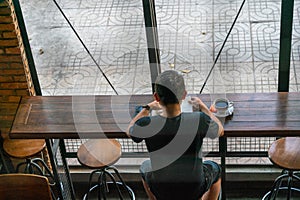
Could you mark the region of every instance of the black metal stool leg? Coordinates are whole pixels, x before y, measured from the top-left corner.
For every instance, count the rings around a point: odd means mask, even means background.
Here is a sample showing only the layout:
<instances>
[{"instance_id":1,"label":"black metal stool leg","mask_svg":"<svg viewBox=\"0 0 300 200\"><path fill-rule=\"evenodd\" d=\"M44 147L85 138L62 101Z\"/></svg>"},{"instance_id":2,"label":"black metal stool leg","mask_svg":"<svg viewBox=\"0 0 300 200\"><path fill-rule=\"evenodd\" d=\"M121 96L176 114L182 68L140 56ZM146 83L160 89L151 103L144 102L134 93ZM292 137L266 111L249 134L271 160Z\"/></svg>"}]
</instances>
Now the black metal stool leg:
<instances>
[{"instance_id":1,"label":"black metal stool leg","mask_svg":"<svg viewBox=\"0 0 300 200\"><path fill-rule=\"evenodd\" d=\"M273 200L275 200L281 187L282 181L284 178L288 177L288 175L286 174L281 174L283 175L279 177L277 181L277 178L274 183L275 185L274 189L270 191L272 191L271 195L270 193L270 197L271 199L273 195Z\"/></svg>"},{"instance_id":2,"label":"black metal stool leg","mask_svg":"<svg viewBox=\"0 0 300 200\"><path fill-rule=\"evenodd\" d=\"M292 178L298 179L296 180L300 181L300 177L294 174L297 174L294 172L292 176L294 177Z\"/></svg>"},{"instance_id":3,"label":"black metal stool leg","mask_svg":"<svg viewBox=\"0 0 300 200\"><path fill-rule=\"evenodd\" d=\"M106 200L106 179L105 175L106 177L104 170L100 170L102 171L98 178L98 199L101 200L101 196L103 196L103 199Z\"/></svg>"},{"instance_id":4,"label":"black metal stool leg","mask_svg":"<svg viewBox=\"0 0 300 200\"><path fill-rule=\"evenodd\" d=\"M282 176L281 179L279 179L276 185L274 190L272 190L274 195L273 200L275 200L276 196L277 198L278 192L279 192L281 187L282 181L284 178L288 177L288 170L283 169L281 173L281 175L285 175L286 176ZM275 184L276 182L277 178L276 180L275 178ZM271 196L272 198L272 195Z\"/></svg>"},{"instance_id":5,"label":"black metal stool leg","mask_svg":"<svg viewBox=\"0 0 300 200\"><path fill-rule=\"evenodd\" d=\"M32 173L35 174L39 174L43 176L45 176L45 175L41 167L39 167L41 166L36 163L32 162L30 162L30 166L32 170ZM37 172L33 169L35 168L37 171Z\"/></svg>"},{"instance_id":6,"label":"black metal stool leg","mask_svg":"<svg viewBox=\"0 0 300 200\"><path fill-rule=\"evenodd\" d=\"M27 159L26 158L27 165L26 163L25 173L27 173L34 174L34 170L32 166L33 164L32 165L31 160Z\"/></svg>"},{"instance_id":7,"label":"black metal stool leg","mask_svg":"<svg viewBox=\"0 0 300 200\"><path fill-rule=\"evenodd\" d=\"M101 172L101 170L95 170L91 172L89 176L89 184L87 193L84 195L83 200L88 199L89 198L89 194L93 189L97 187L97 185L94 187L92 187L92 179L94 174L98 172Z\"/></svg>"},{"instance_id":8,"label":"black metal stool leg","mask_svg":"<svg viewBox=\"0 0 300 200\"><path fill-rule=\"evenodd\" d=\"M287 174L283 174L281 175L275 179L275 180L271 189L263 198L263 200L265 200L267 198L269 200L271 200L273 196L273 199L277 198L276 197L281 184L282 179L286 177L288 177L288 175Z\"/></svg>"},{"instance_id":9,"label":"black metal stool leg","mask_svg":"<svg viewBox=\"0 0 300 200\"><path fill-rule=\"evenodd\" d=\"M116 188L118 192L118 194L121 200L123 199L123 197L121 193L120 189L115 179L111 173L105 169L106 170L104 170L107 175L109 176Z\"/></svg>"},{"instance_id":10,"label":"black metal stool leg","mask_svg":"<svg viewBox=\"0 0 300 200\"><path fill-rule=\"evenodd\" d=\"M109 183L113 183L116 187L117 188L120 199L123 199L122 195L118 187L118 182L116 182L112 174L104 169L100 169L102 170L95 170L92 172L91 173L89 177L89 189L87 193L85 194L83 198L84 200L89 198L89 193L95 189L97 188L98 190L98 199L101 200L102 196L104 200L106 200L107 199L106 194L106 192L109 192L108 187L106 184ZM92 187L92 178L95 173L97 173L100 172L100 174L98 178L97 185L96 185ZM113 182L107 182L106 177L106 175L108 175L112 181Z\"/></svg>"},{"instance_id":11,"label":"black metal stool leg","mask_svg":"<svg viewBox=\"0 0 300 200\"><path fill-rule=\"evenodd\" d=\"M19 163L16 167L16 172L19 172L20 167L25 164L27 164L27 162L23 162Z\"/></svg>"},{"instance_id":12,"label":"black metal stool leg","mask_svg":"<svg viewBox=\"0 0 300 200\"><path fill-rule=\"evenodd\" d=\"M89 176L89 187L88 192L84 195L83 200L87 200L89 197L89 193L93 191L93 190L97 188L98 190L98 199L101 200L102 198L105 200L107 199L106 193L108 193L109 189L108 184L113 184L115 187L118 193L119 199L123 200L124 198L120 189L119 185L122 185L128 193L131 199L135 200L135 196L133 191L132 191L130 187L127 186L118 172L116 168L112 167L107 167L105 168L92 171ZM96 186L92 186L92 179L95 173L99 173L100 172ZM108 171L109 169L113 170L121 182L117 182L114 176ZM111 180L112 181L107 181L107 175Z\"/></svg>"},{"instance_id":13,"label":"black metal stool leg","mask_svg":"<svg viewBox=\"0 0 300 200\"><path fill-rule=\"evenodd\" d=\"M288 177L288 183L287 196L287 200L290 200L291 196L291 189L292 179L292 175Z\"/></svg>"},{"instance_id":14,"label":"black metal stool leg","mask_svg":"<svg viewBox=\"0 0 300 200\"><path fill-rule=\"evenodd\" d=\"M44 161L45 160L43 160L40 158L34 158L30 160L32 161L31 162L41 165L47 173L43 172L44 175L47 176L53 177L52 173L49 168Z\"/></svg>"},{"instance_id":15,"label":"black metal stool leg","mask_svg":"<svg viewBox=\"0 0 300 200\"><path fill-rule=\"evenodd\" d=\"M51 186L54 186L55 185L55 181L53 173L51 172L49 168L44 161L45 160L43 160L40 158L35 158L30 161L33 163L34 163L39 166L41 165L46 172L42 171L42 175L48 177L48 181L50 177L52 179L52 183L50 180L49 182Z\"/></svg>"},{"instance_id":16,"label":"black metal stool leg","mask_svg":"<svg viewBox=\"0 0 300 200\"><path fill-rule=\"evenodd\" d=\"M103 173L104 175L102 179L104 187L102 187L106 190L103 190L107 193L109 193L110 192L107 180L107 173L105 169L103 169Z\"/></svg>"},{"instance_id":17,"label":"black metal stool leg","mask_svg":"<svg viewBox=\"0 0 300 200\"><path fill-rule=\"evenodd\" d=\"M116 168L112 166L111 166L109 167L108 168L108 169L112 169L115 173L120 181L121 181L122 185L128 193L131 199L133 200L135 199L133 191L130 189L129 188L123 180L121 176Z\"/></svg>"},{"instance_id":18,"label":"black metal stool leg","mask_svg":"<svg viewBox=\"0 0 300 200\"><path fill-rule=\"evenodd\" d=\"M28 173L32 174L33 172L33 170L31 166L32 164L30 159L28 158L27 157L25 162L23 162L19 163L16 168L16 172L20 172L20 167L24 165L25 165L24 172L24 173Z\"/></svg>"}]
</instances>

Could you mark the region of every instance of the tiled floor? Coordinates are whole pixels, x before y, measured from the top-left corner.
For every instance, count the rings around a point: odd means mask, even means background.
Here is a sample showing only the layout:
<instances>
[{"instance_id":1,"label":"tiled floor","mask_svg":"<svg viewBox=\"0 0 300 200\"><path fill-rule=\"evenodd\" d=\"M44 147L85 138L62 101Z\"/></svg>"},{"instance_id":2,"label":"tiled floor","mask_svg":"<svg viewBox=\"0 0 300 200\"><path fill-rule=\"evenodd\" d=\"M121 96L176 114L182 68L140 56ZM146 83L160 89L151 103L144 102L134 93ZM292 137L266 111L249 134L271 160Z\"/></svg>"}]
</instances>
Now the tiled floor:
<instances>
[{"instance_id":1,"label":"tiled floor","mask_svg":"<svg viewBox=\"0 0 300 200\"><path fill-rule=\"evenodd\" d=\"M142 0L108 0L104 1L88 0L59 0L58 2L97 62L120 94L151 93L151 82L149 72L142 4ZM156 8L162 65L163 70L171 68L178 70L187 69L191 72L185 75L190 94L199 92L205 78L224 40L242 1L238 0L229 1L225 0L186 0L182 1L176 0L168 1L156 0ZM204 93L225 92L268 92L277 91L277 76L279 48L280 16L280 0L255 0L246 2L240 16L222 52L215 70L206 87ZM34 57L42 88L43 95L102 94L113 93L97 67L82 46L52 1L42 1L38 0L28 1L20 0ZM294 25L290 85L290 91L298 91L300 84L298 80L300 72L299 57L300 33L299 24L300 18L299 13L300 5L299 1L295 1Z\"/></svg>"}]
</instances>

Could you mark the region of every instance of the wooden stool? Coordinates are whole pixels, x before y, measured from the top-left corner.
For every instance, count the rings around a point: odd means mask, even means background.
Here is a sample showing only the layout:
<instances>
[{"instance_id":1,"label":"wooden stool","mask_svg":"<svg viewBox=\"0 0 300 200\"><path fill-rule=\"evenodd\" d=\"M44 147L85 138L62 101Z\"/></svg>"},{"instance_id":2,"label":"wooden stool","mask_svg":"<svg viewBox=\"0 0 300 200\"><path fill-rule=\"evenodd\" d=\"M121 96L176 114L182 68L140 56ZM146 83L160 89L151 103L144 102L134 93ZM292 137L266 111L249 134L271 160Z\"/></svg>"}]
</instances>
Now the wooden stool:
<instances>
[{"instance_id":1,"label":"wooden stool","mask_svg":"<svg viewBox=\"0 0 300 200\"><path fill-rule=\"evenodd\" d=\"M3 143L3 148L4 150L9 156L20 159L26 159L26 161L24 162L19 163L16 168L16 172L20 172L20 167L24 165L25 165L24 172L24 173L37 174L44 176L45 176L52 179L50 184L54 186L54 178L49 168L46 164L43 159L39 158L31 158L42 152L46 145L45 140L29 140L9 139L5 139Z\"/></svg>"},{"instance_id":2,"label":"wooden stool","mask_svg":"<svg viewBox=\"0 0 300 200\"><path fill-rule=\"evenodd\" d=\"M106 198L106 194L108 191L108 184L113 184L116 188L118 192L120 199L124 199L118 185L123 186L128 193L131 199L135 200L135 196L131 188L127 186L123 180L115 167L111 166L117 162L120 158L122 153L120 144L117 140L113 139L91 139L81 145L77 152L77 157L79 162L83 165L89 168L96 169L90 173L89 180L89 187L88 192L84 195L83 199L88 199L89 193L93 190L98 187L98 197L100 200L102 195L105 200ZM92 179L94 174L99 173L98 182L96 185L92 187ZM116 174L120 181L121 182L117 182L112 174L107 170L112 170ZM109 182L105 181L107 176L112 180Z\"/></svg>"},{"instance_id":3,"label":"wooden stool","mask_svg":"<svg viewBox=\"0 0 300 200\"><path fill-rule=\"evenodd\" d=\"M278 177L276 179L271 190L262 198L271 200L271 198L275 199L277 195L280 190L287 190L287 199L290 199L291 195L291 191L295 191L300 192L300 189L292 187L292 183L293 179L300 181L300 178L293 173L300 170L300 137L288 137L286 138L282 138L277 140L273 142L269 149L268 154L270 159L272 163L283 169L282 174ZM288 178L287 187L281 187L281 183L284 178Z\"/></svg>"}]
</instances>

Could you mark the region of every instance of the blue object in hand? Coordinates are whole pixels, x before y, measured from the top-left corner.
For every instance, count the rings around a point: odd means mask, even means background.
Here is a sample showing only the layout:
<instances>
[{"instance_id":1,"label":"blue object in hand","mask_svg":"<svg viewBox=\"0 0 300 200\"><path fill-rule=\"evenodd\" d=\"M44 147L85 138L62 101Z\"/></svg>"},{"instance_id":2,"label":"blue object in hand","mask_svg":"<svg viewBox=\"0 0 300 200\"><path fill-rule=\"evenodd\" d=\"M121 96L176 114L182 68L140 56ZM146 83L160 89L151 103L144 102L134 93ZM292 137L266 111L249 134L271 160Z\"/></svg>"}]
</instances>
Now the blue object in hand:
<instances>
[{"instance_id":1,"label":"blue object in hand","mask_svg":"<svg viewBox=\"0 0 300 200\"><path fill-rule=\"evenodd\" d=\"M142 112L140 111L144 108L141 106L135 106L135 115L133 116L135 116L140 112Z\"/></svg>"}]
</instances>

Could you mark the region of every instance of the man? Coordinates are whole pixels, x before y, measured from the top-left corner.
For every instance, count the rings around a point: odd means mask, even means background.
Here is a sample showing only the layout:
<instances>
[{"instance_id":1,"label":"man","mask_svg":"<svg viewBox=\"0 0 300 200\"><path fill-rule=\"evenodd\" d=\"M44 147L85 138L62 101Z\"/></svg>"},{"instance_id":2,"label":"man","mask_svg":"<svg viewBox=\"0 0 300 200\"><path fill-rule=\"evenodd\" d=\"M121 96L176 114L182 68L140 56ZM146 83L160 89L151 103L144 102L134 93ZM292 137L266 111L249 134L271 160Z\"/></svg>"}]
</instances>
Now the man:
<instances>
[{"instance_id":1,"label":"man","mask_svg":"<svg viewBox=\"0 0 300 200\"><path fill-rule=\"evenodd\" d=\"M155 85L154 101L144 106L142 110L133 118L128 127L127 134L133 141L138 142L145 140L146 145L150 156L150 160L145 161L140 168L143 183L146 191L150 199L164 200L173 199L195 200L199 199L208 200L212 200L217 199L220 191L221 183L220 175L221 171L219 165L211 161L202 161L201 149L204 137L216 138L223 135L224 131L221 123L200 99L196 97L192 97L190 102L193 106L194 112L190 113L181 112L181 102L186 96L185 84L182 75L173 70L169 70L162 73L158 76ZM149 116L151 110L156 110L161 108L162 114L154 116Z\"/></svg>"}]
</instances>

